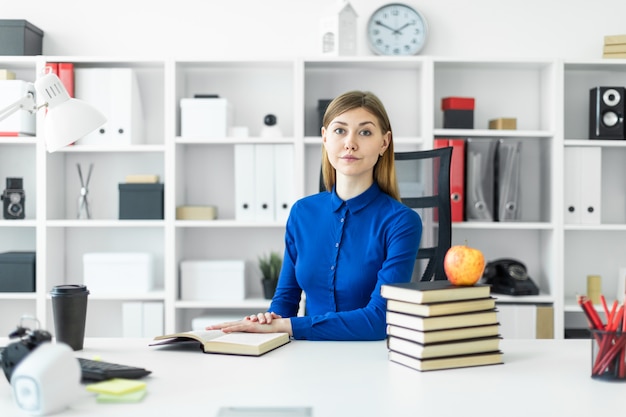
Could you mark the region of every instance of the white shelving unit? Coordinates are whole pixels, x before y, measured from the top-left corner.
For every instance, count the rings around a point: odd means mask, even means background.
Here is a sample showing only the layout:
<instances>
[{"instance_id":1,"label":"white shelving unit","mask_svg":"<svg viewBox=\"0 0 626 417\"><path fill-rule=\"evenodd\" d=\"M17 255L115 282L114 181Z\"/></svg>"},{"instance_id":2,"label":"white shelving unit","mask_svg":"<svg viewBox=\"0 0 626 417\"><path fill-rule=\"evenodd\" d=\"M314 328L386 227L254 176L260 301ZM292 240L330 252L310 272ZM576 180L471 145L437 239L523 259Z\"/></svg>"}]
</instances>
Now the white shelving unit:
<instances>
[{"instance_id":1,"label":"white shelving unit","mask_svg":"<svg viewBox=\"0 0 626 417\"><path fill-rule=\"evenodd\" d=\"M0 332L10 332L24 313L36 315L45 328L53 328L49 291L57 283L82 283L82 255L87 252L148 251L156 256L156 291L140 296L128 296L122 288L117 296L90 295L87 336L121 336L121 305L127 301L162 301L164 306L164 331L187 330L195 316L239 316L266 308L270 301L263 299L256 257L271 250L283 251L283 222L252 223L235 220L234 173L234 149L236 144L282 143L293 147L294 199L317 192L319 185L320 149L318 100L329 99L349 89L372 90L383 100L392 120L396 151L432 148L434 137L486 137L522 141L522 220L514 222L465 222L453 224L453 244L468 242L483 251L487 260L506 257L523 260L542 293L533 297L500 297L498 303L553 305L555 337L560 338L571 319L580 315L576 305L570 302L577 293L583 293L586 273L602 275L607 295L616 284L617 267L626 250L626 190L623 181L626 142L587 140L588 89L596 85L626 85L626 64L611 62L563 62L555 60L463 60L423 56L403 58L368 57L253 60L141 60L57 56L53 57L1 57L0 66L16 72L18 78L33 82L47 62L73 62L76 68L133 68L137 75L144 115L145 144L122 147L89 147L76 145L48 155L41 138L0 138L0 180L8 176L24 176L27 219L20 221L0 220L0 250L37 250L37 291L33 293L0 293ZM575 145L604 147L607 167L603 172L603 218L599 226L566 225L563 218L564 148ZM188 259L246 259L247 300L220 302L179 300L179 262ZM180 100L196 94L216 94L229 100L234 108L234 126L248 126L248 138L181 138ZM127 173L158 173L165 185L164 220L118 221L118 185ZM441 97L467 96L476 98L475 129L442 129ZM76 164L95 163L90 192L93 200L94 220L75 220L79 185ZM215 205L219 219L210 221L185 221L174 218L178 205ZM276 114L284 137L269 140L259 136L264 115ZM517 117L518 131L487 130L489 118ZM425 236L431 235L433 225L427 222Z\"/></svg>"}]
</instances>

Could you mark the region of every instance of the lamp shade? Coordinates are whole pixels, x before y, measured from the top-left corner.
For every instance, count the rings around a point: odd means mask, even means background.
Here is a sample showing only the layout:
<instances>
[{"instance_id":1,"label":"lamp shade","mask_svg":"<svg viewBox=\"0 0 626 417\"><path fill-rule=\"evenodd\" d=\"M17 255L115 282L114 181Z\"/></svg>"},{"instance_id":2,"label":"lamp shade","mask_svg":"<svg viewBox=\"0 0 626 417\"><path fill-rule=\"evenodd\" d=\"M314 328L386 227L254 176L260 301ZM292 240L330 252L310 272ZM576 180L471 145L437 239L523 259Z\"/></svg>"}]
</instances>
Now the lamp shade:
<instances>
[{"instance_id":1,"label":"lamp shade","mask_svg":"<svg viewBox=\"0 0 626 417\"><path fill-rule=\"evenodd\" d=\"M74 142L103 125L106 121L105 116L94 107L83 101L71 98L59 78L54 73L49 73L38 79L35 83L38 100L47 103L47 112L44 119L44 138L48 152L53 152Z\"/></svg>"}]
</instances>

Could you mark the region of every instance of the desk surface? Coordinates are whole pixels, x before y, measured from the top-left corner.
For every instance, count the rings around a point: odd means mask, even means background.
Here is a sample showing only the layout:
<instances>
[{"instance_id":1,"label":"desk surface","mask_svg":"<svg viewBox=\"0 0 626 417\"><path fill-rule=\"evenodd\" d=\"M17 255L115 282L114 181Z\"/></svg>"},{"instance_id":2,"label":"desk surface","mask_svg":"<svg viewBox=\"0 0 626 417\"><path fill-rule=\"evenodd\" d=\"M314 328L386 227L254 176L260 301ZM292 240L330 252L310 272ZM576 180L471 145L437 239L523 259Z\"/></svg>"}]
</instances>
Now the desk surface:
<instances>
[{"instance_id":1,"label":"desk surface","mask_svg":"<svg viewBox=\"0 0 626 417\"><path fill-rule=\"evenodd\" d=\"M204 354L197 350L168 347L147 347L149 340L131 339L86 339L84 350L76 356L91 357L100 356L102 360L141 366L152 370L152 375L144 379L148 385L148 394L140 404L99 404L87 393L58 416L149 416L186 415L214 417L221 406L311 406L315 417L346 416L474 416L567 416L612 415L623 408L626 384L593 380L590 376L590 340L502 340L505 364L480 367L422 373L388 361L385 342L326 342L294 341L261 357L248 357ZM0 416L26 416L13 403L10 386L3 376L0 385ZM6 345L9 341L0 337L0 345Z\"/></svg>"}]
</instances>

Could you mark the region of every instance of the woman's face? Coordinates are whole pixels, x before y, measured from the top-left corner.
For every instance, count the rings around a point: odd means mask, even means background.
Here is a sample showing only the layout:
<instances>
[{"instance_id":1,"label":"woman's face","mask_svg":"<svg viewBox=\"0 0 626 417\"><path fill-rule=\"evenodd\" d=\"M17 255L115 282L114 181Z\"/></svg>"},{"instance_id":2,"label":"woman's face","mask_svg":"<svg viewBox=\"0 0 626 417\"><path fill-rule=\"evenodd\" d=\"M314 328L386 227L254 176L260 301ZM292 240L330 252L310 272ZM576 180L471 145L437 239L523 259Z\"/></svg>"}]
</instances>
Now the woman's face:
<instances>
[{"instance_id":1,"label":"woman's face","mask_svg":"<svg viewBox=\"0 0 626 417\"><path fill-rule=\"evenodd\" d=\"M345 112L332 119L327 128L322 128L322 139L330 162L337 172L337 176L358 177L366 177L373 178L373 168L381 154L385 152L389 145L391 132L382 132L378 119L366 109L359 107Z\"/></svg>"}]
</instances>

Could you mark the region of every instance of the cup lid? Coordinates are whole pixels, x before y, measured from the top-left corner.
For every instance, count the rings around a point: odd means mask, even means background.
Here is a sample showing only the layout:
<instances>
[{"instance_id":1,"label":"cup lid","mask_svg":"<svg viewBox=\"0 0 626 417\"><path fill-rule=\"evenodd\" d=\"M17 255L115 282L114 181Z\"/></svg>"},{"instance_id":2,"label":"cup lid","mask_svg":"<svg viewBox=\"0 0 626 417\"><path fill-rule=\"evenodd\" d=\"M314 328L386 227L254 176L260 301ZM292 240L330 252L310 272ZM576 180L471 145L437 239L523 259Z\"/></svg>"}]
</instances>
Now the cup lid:
<instances>
[{"instance_id":1,"label":"cup lid","mask_svg":"<svg viewBox=\"0 0 626 417\"><path fill-rule=\"evenodd\" d=\"M75 284L67 284L65 285L59 285L52 288L51 293L53 295L73 295L86 293L90 293L85 285Z\"/></svg>"}]
</instances>

